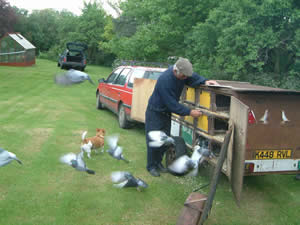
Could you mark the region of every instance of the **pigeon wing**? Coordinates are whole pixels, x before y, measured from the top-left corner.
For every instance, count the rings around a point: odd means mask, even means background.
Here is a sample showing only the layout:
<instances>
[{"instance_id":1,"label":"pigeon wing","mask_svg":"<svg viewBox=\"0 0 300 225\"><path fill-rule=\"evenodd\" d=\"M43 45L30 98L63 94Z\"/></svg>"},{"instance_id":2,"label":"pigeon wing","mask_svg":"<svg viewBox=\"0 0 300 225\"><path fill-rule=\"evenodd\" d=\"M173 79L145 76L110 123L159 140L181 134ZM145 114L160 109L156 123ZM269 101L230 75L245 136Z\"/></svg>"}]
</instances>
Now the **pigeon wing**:
<instances>
[{"instance_id":1,"label":"pigeon wing","mask_svg":"<svg viewBox=\"0 0 300 225\"><path fill-rule=\"evenodd\" d=\"M184 155L182 156L177 159L168 167L169 169L170 170L175 173L182 174L186 172L188 168L187 167L187 162L191 159L186 155Z\"/></svg>"},{"instance_id":2,"label":"pigeon wing","mask_svg":"<svg viewBox=\"0 0 300 225\"><path fill-rule=\"evenodd\" d=\"M118 141L119 135L111 135L106 137L107 141L107 142L109 146L110 149L115 149L117 147L117 143Z\"/></svg>"},{"instance_id":3,"label":"pigeon wing","mask_svg":"<svg viewBox=\"0 0 300 225\"><path fill-rule=\"evenodd\" d=\"M122 154L123 151L122 147L118 146L114 152L114 156L118 158L120 158Z\"/></svg>"},{"instance_id":4,"label":"pigeon wing","mask_svg":"<svg viewBox=\"0 0 300 225\"><path fill-rule=\"evenodd\" d=\"M61 157L60 158L60 162L61 162L63 163L71 166L72 165L71 161L74 160L76 160L76 154L72 153L67 153L69 154L66 154Z\"/></svg>"},{"instance_id":5,"label":"pigeon wing","mask_svg":"<svg viewBox=\"0 0 300 225\"><path fill-rule=\"evenodd\" d=\"M149 144L150 147L158 148L162 146L164 143L164 141L150 141Z\"/></svg>"},{"instance_id":6,"label":"pigeon wing","mask_svg":"<svg viewBox=\"0 0 300 225\"><path fill-rule=\"evenodd\" d=\"M113 183L117 183L122 182L128 179L127 177L131 175L129 172L123 171L114 171L116 172L112 172L111 175L111 179Z\"/></svg>"},{"instance_id":7,"label":"pigeon wing","mask_svg":"<svg viewBox=\"0 0 300 225\"><path fill-rule=\"evenodd\" d=\"M149 131L148 134L149 138L153 141L161 141L167 139L168 136L162 131L161 131L155 130L157 131Z\"/></svg>"}]
</instances>

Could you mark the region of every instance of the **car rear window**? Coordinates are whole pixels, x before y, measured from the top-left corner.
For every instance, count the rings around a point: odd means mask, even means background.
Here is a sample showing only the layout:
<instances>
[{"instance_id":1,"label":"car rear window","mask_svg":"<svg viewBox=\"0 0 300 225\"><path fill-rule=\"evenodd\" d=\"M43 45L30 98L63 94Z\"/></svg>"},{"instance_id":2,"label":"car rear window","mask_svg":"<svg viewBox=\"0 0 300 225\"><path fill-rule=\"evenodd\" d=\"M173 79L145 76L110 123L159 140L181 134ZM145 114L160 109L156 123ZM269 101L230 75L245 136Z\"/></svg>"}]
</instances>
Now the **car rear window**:
<instances>
[{"instance_id":1,"label":"car rear window","mask_svg":"<svg viewBox=\"0 0 300 225\"><path fill-rule=\"evenodd\" d=\"M144 70L136 69L136 71L135 69L130 77L129 82L128 80L128 84L127 86L132 88L133 87L133 83L135 78L143 78L145 73L145 72Z\"/></svg>"},{"instance_id":2,"label":"car rear window","mask_svg":"<svg viewBox=\"0 0 300 225\"><path fill-rule=\"evenodd\" d=\"M144 77L145 78L151 79L153 80L157 80L162 73L163 72L157 71L146 71Z\"/></svg>"}]
</instances>

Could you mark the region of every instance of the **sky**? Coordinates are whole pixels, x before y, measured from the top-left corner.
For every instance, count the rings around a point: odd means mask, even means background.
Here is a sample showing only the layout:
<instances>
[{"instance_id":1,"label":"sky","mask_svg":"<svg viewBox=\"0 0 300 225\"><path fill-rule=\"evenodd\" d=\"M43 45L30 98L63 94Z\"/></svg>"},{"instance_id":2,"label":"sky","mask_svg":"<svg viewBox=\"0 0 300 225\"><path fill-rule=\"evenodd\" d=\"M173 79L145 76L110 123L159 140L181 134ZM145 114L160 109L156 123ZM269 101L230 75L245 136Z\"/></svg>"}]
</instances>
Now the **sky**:
<instances>
[{"instance_id":1,"label":"sky","mask_svg":"<svg viewBox=\"0 0 300 225\"><path fill-rule=\"evenodd\" d=\"M28 10L31 14L31 11L36 9L39 10L48 8L52 8L56 10L60 11L63 9L67 9L67 10L72 12L77 15L81 15L81 9L83 8L84 4L84 0L6 0L11 6L15 6L18 8L22 8ZM108 4L104 4L103 7L108 13L113 15L114 17L115 15L113 10L112 10ZM92 0L85 0L85 2L89 2Z\"/></svg>"}]
</instances>

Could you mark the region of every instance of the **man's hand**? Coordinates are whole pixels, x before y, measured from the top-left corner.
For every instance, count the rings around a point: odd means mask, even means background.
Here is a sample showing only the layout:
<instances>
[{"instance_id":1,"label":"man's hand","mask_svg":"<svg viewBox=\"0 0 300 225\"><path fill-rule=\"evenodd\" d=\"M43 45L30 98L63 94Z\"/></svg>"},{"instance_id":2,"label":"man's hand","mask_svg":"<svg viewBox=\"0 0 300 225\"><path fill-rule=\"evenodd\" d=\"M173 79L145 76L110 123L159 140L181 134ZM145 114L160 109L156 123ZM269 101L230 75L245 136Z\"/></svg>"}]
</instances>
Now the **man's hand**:
<instances>
[{"instance_id":1,"label":"man's hand","mask_svg":"<svg viewBox=\"0 0 300 225\"><path fill-rule=\"evenodd\" d=\"M203 114L202 113L200 110L196 110L194 109L190 111L190 116L194 117L195 118L199 117Z\"/></svg>"},{"instance_id":2,"label":"man's hand","mask_svg":"<svg viewBox=\"0 0 300 225\"><path fill-rule=\"evenodd\" d=\"M205 83L205 85L219 85L219 83L215 80L206 80Z\"/></svg>"}]
</instances>

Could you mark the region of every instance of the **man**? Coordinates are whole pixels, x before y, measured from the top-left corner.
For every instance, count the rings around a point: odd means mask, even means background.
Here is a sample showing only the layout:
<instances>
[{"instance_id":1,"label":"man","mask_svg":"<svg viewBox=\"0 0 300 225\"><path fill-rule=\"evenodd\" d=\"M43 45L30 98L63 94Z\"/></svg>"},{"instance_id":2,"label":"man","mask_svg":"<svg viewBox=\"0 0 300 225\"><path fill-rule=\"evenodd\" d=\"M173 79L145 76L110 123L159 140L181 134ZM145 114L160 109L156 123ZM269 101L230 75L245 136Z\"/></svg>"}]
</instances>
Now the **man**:
<instances>
[{"instance_id":1,"label":"man","mask_svg":"<svg viewBox=\"0 0 300 225\"><path fill-rule=\"evenodd\" d=\"M192 65L188 59L182 58L180 57L174 65L168 68L158 79L153 92L149 100L146 112L145 126L147 150L147 170L151 175L156 177L160 176L160 172L167 172L167 169L163 167L162 162L163 156L166 150L164 146L157 148L153 148L149 146L149 141L148 132L154 130L160 130L165 132L170 137L171 121L171 113L175 113L182 116L186 116L189 115L195 118L202 115L201 111L193 109L192 110L178 102L185 85L196 87L202 84L209 85L219 85L215 80L208 80L193 71Z\"/></svg>"}]
</instances>

